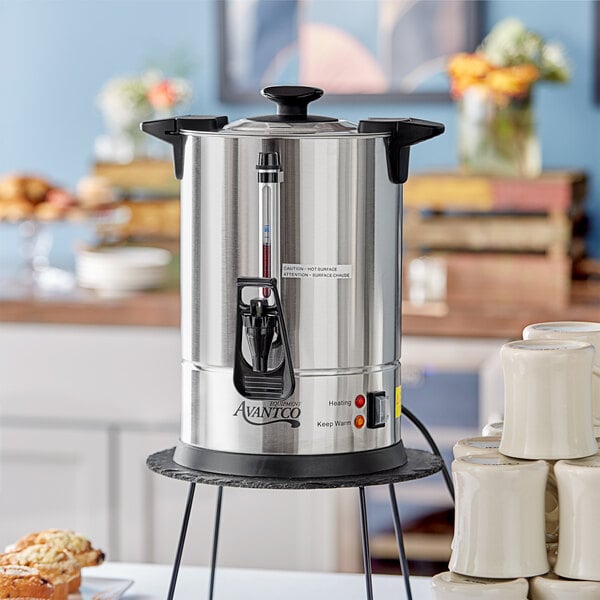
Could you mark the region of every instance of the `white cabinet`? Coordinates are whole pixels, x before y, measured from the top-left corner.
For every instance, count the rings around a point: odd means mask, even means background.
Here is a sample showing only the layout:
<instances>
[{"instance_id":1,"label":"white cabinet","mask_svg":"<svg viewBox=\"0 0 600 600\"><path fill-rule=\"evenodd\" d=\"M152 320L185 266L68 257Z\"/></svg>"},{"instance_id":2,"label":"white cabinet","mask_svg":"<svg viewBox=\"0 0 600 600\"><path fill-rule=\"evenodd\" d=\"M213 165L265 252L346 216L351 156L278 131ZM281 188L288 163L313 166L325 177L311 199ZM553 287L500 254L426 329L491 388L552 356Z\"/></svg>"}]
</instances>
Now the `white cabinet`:
<instances>
[{"instance_id":1,"label":"white cabinet","mask_svg":"<svg viewBox=\"0 0 600 600\"><path fill-rule=\"evenodd\" d=\"M75 528L86 534L114 560L124 560L137 556L128 549L141 542L129 539L130 529L121 527L120 515L131 505L119 488L124 460L120 442L122 428L129 425L160 431L168 424L172 433L168 436L172 445L177 438L180 398L180 339L178 330L167 328L85 326L0 323L0 423L2 438L0 497L0 544L32 531L52 527ZM145 497L142 492L135 494L136 502ZM142 512L140 504L132 509ZM160 546L160 538L152 542Z\"/></svg>"},{"instance_id":2,"label":"white cabinet","mask_svg":"<svg viewBox=\"0 0 600 600\"><path fill-rule=\"evenodd\" d=\"M180 360L181 355L179 330L168 328L18 324L0 323L0 410L2 416L30 417L36 419L64 419L94 422L178 423L181 391Z\"/></svg>"},{"instance_id":3,"label":"white cabinet","mask_svg":"<svg viewBox=\"0 0 600 600\"><path fill-rule=\"evenodd\" d=\"M28 532L52 527L63 528L74 528L87 533L102 548L112 551L110 524L111 502L109 480L109 433L104 430L82 430L29 425L0 427L0 549Z\"/></svg>"}]
</instances>

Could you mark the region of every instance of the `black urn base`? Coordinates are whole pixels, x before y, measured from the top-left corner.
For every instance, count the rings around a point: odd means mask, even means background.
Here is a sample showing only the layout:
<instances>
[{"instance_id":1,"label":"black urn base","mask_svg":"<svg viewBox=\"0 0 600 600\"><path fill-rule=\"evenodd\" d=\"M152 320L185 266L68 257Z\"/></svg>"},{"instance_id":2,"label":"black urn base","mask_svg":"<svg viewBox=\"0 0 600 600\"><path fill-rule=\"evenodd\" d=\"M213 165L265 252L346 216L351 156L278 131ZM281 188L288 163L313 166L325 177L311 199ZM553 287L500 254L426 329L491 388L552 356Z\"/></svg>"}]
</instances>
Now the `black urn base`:
<instances>
[{"instance_id":1,"label":"black urn base","mask_svg":"<svg viewBox=\"0 0 600 600\"><path fill-rule=\"evenodd\" d=\"M189 445L179 441L174 453L173 461L183 467L194 470L219 474L247 477L298 479L332 478L364 476L400 468L407 464L407 454L402 441L389 447L360 452L312 455L263 455L216 451Z\"/></svg>"}]
</instances>

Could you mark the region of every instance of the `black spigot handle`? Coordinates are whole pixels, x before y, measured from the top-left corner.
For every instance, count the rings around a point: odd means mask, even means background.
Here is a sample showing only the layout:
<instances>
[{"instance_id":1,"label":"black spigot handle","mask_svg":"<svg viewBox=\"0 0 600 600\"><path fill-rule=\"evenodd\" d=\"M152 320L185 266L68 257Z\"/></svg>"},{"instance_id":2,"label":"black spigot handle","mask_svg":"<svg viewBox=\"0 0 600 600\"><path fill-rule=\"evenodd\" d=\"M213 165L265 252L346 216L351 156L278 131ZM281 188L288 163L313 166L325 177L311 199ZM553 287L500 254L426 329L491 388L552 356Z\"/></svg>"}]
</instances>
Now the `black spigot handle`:
<instances>
[{"instance_id":1,"label":"black spigot handle","mask_svg":"<svg viewBox=\"0 0 600 600\"><path fill-rule=\"evenodd\" d=\"M294 371L291 356L291 351L276 278L251 278L239 277L237 281L237 311L235 349L233 376L234 385L239 393L246 398L254 400L286 400L294 393L295 387ZM265 319L276 320L277 333L280 339L283 350L283 360L279 365L270 371L266 370L266 365L268 358L268 353L256 360L256 364L250 365L243 355L242 348L243 333L249 320L253 316L259 316ZM266 301L254 299L249 304L243 301L243 290L248 287L271 290L273 298L273 305L267 305ZM259 364L262 368L256 368Z\"/></svg>"},{"instance_id":2,"label":"black spigot handle","mask_svg":"<svg viewBox=\"0 0 600 600\"><path fill-rule=\"evenodd\" d=\"M250 303L250 310L243 315L243 322L250 348L252 363L252 368L255 373L268 373L269 357L277 327L277 317L270 312L267 298L253 298Z\"/></svg>"},{"instance_id":3,"label":"black spigot handle","mask_svg":"<svg viewBox=\"0 0 600 600\"><path fill-rule=\"evenodd\" d=\"M261 90L261 94L268 99L274 101L277 105L277 116L293 119L303 119L307 117L307 108L309 103L320 98L323 94L323 90L319 88L306 86L270 86Z\"/></svg>"},{"instance_id":4,"label":"black spigot handle","mask_svg":"<svg viewBox=\"0 0 600 600\"><path fill-rule=\"evenodd\" d=\"M396 184L403 184L408 177L410 146L417 144L442 134L445 129L443 124L435 122L412 118L395 119L381 118L373 118L359 121L358 133L389 133L385 140L387 153L388 173L390 180Z\"/></svg>"}]
</instances>

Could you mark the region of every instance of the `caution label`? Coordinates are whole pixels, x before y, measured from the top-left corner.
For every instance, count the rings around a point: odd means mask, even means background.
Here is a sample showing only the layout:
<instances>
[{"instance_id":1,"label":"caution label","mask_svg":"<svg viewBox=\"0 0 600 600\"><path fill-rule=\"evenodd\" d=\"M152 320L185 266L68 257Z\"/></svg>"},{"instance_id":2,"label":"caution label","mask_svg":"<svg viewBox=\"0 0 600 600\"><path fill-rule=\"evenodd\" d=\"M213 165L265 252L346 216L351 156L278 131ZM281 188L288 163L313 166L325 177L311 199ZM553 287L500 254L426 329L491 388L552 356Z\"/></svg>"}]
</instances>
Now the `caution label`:
<instances>
[{"instance_id":1,"label":"caution label","mask_svg":"<svg viewBox=\"0 0 600 600\"><path fill-rule=\"evenodd\" d=\"M288 264L284 263L282 266L282 278L313 279L352 279L352 265L318 265L296 264Z\"/></svg>"}]
</instances>

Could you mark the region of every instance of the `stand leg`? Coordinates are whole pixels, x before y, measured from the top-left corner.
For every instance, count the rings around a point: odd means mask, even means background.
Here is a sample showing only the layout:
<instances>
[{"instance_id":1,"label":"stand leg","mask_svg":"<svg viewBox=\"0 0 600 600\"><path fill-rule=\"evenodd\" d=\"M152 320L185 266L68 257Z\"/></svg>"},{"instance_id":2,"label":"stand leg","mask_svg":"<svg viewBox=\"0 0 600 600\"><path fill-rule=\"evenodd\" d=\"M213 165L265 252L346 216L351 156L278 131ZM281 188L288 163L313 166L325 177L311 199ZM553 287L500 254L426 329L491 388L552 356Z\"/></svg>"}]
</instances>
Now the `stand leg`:
<instances>
[{"instance_id":1,"label":"stand leg","mask_svg":"<svg viewBox=\"0 0 600 600\"><path fill-rule=\"evenodd\" d=\"M216 564L220 525L223 487L219 485L216 508L214 529L211 562L210 582L209 589L209 600L213 600L214 587Z\"/></svg>"},{"instance_id":2,"label":"stand leg","mask_svg":"<svg viewBox=\"0 0 600 600\"><path fill-rule=\"evenodd\" d=\"M394 485L392 483L388 484L396 538L399 552L399 556L405 587L407 600L412 600L412 593L411 589L409 568L404 545L403 536L400 518Z\"/></svg>"},{"instance_id":3,"label":"stand leg","mask_svg":"<svg viewBox=\"0 0 600 600\"><path fill-rule=\"evenodd\" d=\"M372 575L371 561L369 543L368 522L367 518L365 488L359 486L360 515L361 513L361 530L362 542L363 558L366 583L367 600L373 600Z\"/></svg>"},{"instance_id":4,"label":"stand leg","mask_svg":"<svg viewBox=\"0 0 600 600\"><path fill-rule=\"evenodd\" d=\"M189 490L184 515L174 564L168 593L167 600L173 600L182 556L191 512L196 484L192 481Z\"/></svg>"}]
</instances>

